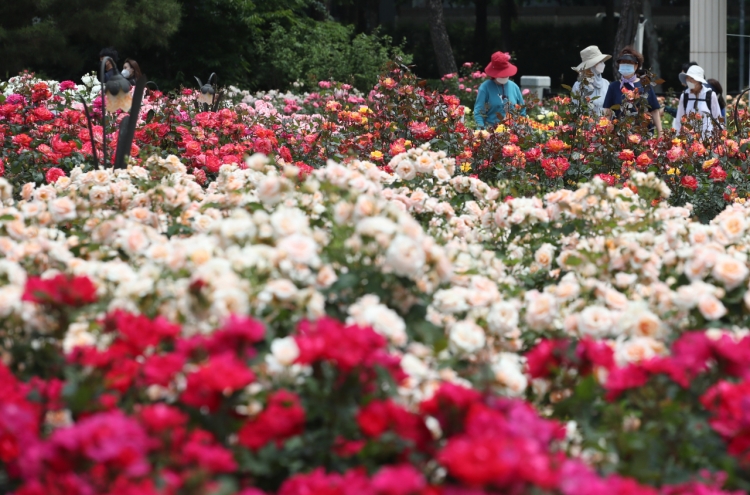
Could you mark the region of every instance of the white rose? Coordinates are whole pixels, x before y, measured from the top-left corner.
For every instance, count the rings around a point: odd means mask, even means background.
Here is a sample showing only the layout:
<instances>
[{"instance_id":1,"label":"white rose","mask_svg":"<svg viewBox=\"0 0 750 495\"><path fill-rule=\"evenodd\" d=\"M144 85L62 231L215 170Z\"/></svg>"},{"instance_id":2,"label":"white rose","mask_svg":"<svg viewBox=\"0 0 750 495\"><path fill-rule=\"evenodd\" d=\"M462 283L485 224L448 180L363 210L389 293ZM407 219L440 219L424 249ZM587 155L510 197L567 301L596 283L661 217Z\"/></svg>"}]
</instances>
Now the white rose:
<instances>
[{"instance_id":1,"label":"white rose","mask_svg":"<svg viewBox=\"0 0 750 495\"><path fill-rule=\"evenodd\" d=\"M416 168L413 163L409 160L402 160L396 167L395 171L396 175L398 175L400 179L405 180L413 180L416 176Z\"/></svg>"},{"instance_id":2,"label":"white rose","mask_svg":"<svg viewBox=\"0 0 750 495\"><path fill-rule=\"evenodd\" d=\"M422 379L426 378L429 374L429 368L423 361L413 354L407 352L401 359L400 365L404 372L411 377Z\"/></svg>"},{"instance_id":3,"label":"white rose","mask_svg":"<svg viewBox=\"0 0 750 495\"><path fill-rule=\"evenodd\" d=\"M644 303L639 302L629 304L627 308L621 312L618 323L621 330L626 334L638 337L660 337L665 329L663 324L659 317L649 310Z\"/></svg>"},{"instance_id":4,"label":"white rose","mask_svg":"<svg viewBox=\"0 0 750 495\"><path fill-rule=\"evenodd\" d=\"M404 276L412 276L416 274L421 270L425 263L426 259L425 253L421 246L409 237L402 235L397 235L390 244L386 252L386 264L391 267L396 274Z\"/></svg>"},{"instance_id":5,"label":"white rose","mask_svg":"<svg viewBox=\"0 0 750 495\"><path fill-rule=\"evenodd\" d=\"M453 349L459 352L472 353L477 351L484 347L486 339L483 329L471 320L462 320L454 324L451 328L449 336L449 341Z\"/></svg>"},{"instance_id":6,"label":"white rose","mask_svg":"<svg viewBox=\"0 0 750 495\"><path fill-rule=\"evenodd\" d=\"M266 285L265 291L266 291L280 300L288 300L292 298L297 294L298 290L294 283L287 279L270 280Z\"/></svg>"},{"instance_id":7,"label":"white rose","mask_svg":"<svg viewBox=\"0 0 750 495\"><path fill-rule=\"evenodd\" d=\"M271 351L272 355L276 360L279 363L284 366L291 366L299 356L300 352L299 348L294 338L288 335L287 337L274 339L271 345Z\"/></svg>"},{"instance_id":8,"label":"white rose","mask_svg":"<svg viewBox=\"0 0 750 495\"><path fill-rule=\"evenodd\" d=\"M553 260L554 259L555 247L550 244L545 243L535 252L534 257L536 262L545 268L550 268Z\"/></svg>"},{"instance_id":9,"label":"white rose","mask_svg":"<svg viewBox=\"0 0 750 495\"><path fill-rule=\"evenodd\" d=\"M384 217L368 217L356 223L356 232L362 235L365 235L370 237L374 237L379 234L391 235L397 231L398 227L396 223L389 219Z\"/></svg>"},{"instance_id":10,"label":"white rose","mask_svg":"<svg viewBox=\"0 0 750 495\"><path fill-rule=\"evenodd\" d=\"M528 385L528 380L523 371L523 358L516 354L503 352L498 355L491 367L497 382L504 387L509 395L517 397L522 395L525 391Z\"/></svg>"},{"instance_id":11,"label":"white rose","mask_svg":"<svg viewBox=\"0 0 750 495\"><path fill-rule=\"evenodd\" d=\"M439 311L445 313L458 313L466 311L469 309L467 298L470 295L468 290L463 287L453 287L449 289L440 290L434 294L433 305Z\"/></svg>"},{"instance_id":12,"label":"white rose","mask_svg":"<svg viewBox=\"0 0 750 495\"><path fill-rule=\"evenodd\" d=\"M476 275L471 278L470 288L473 289L473 295L467 300L473 307L484 307L500 299L500 295L496 283L483 276Z\"/></svg>"},{"instance_id":13,"label":"white rose","mask_svg":"<svg viewBox=\"0 0 750 495\"><path fill-rule=\"evenodd\" d=\"M76 207L72 200L67 197L63 197L54 199L49 202L49 210L53 218L53 220L59 223L75 219L76 217Z\"/></svg>"},{"instance_id":14,"label":"white rose","mask_svg":"<svg viewBox=\"0 0 750 495\"><path fill-rule=\"evenodd\" d=\"M495 334L500 335L516 330L519 322L519 315L515 303L504 301L492 305L487 316L487 322L489 330Z\"/></svg>"},{"instance_id":15,"label":"white rose","mask_svg":"<svg viewBox=\"0 0 750 495\"><path fill-rule=\"evenodd\" d=\"M88 331L88 325L84 323L74 323L69 326L62 343L64 353L68 354L78 347L88 346L92 346L96 344L96 340L93 334Z\"/></svg>"},{"instance_id":16,"label":"white rose","mask_svg":"<svg viewBox=\"0 0 750 495\"><path fill-rule=\"evenodd\" d=\"M273 205L281 201L282 184L280 179L278 177L270 176L262 180L258 185L257 194L260 201L268 205Z\"/></svg>"},{"instance_id":17,"label":"white rose","mask_svg":"<svg viewBox=\"0 0 750 495\"><path fill-rule=\"evenodd\" d=\"M8 286L0 288L0 317L6 317L16 310L20 308L21 304L21 299L23 292L20 287L12 286Z\"/></svg>"},{"instance_id":18,"label":"white rose","mask_svg":"<svg viewBox=\"0 0 750 495\"><path fill-rule=\"evenodd\" d=\"M89 192L89 199L93 205L101 205L105 203L112 197L111 192L109 188L104 186L93 186Z\"/></svg>"},{"instance_id":19,"label":"white rose","mask_svg":"<svg viewBox=\"0 0 750 495\"><path fill-rule=\"evenodd\" d=\"M578 316L578 329L581 334L599 338L604 336L611 332L616 327L612 312L606 308L601 306L589 306L582 311Z\"/></svg>"},{"instance_id":20,"label":"white rose","mask_svg":"<svg viewBox=\"0 0 750 495\"><path fill-rule=\"evenodd\" d=\"M307 215L303 211L296 208L288 208L282 207L273 212L270 218L271 223L277 236L282 237L297 233L303 233L309 231L309 223Z\"/></svg>"},{"instance_id":21,"label":"white rose","mask_svg":"<svg viewBox=\"0 0 750 495\"><path fill-rule=\"evenodd\" d=\"M293 234L279 241L278 246L279 251L285 253L288 258L297 263L305 264L309 265L314 264L318 261L317 248L317 243L311 237L301 234Z\"/></svg>"},{"instance_id":22,"label":"white rose","mask_svg":"<svg viewBox=\"0 0 750 495\"><path fill-rule=\"evenodd\" d=\"M525 320L531 329L536 330L544 330L549 328L553 322L557 314L557 302L554 296L550 294L533 291L531 294L527 293L527 300Z\"/></svg>"},{"instance_id":23,"label":"white rose","mask_svg":"<svg viewBox=\"0 0 750 495\"><path fill-rule=\"evenodd\" d=\"M633 274L630 274L622 272L618 272L615 276L615 285L620 288L627 288L631 286L635 283L637 279L637 275Z\"/></svg>"},{"instance_id":24,"label":"white rose","mask_svg":"<svg viewBox=\"0 0 750 495\"><path fill-rule=\"evenodd\" d=\"M427 154L423 154L417 158L416 163L416 168L419 173L424 174L430 174L435 166L435 162L433 161L432 157Z\"/></svg>"}]
</instances>

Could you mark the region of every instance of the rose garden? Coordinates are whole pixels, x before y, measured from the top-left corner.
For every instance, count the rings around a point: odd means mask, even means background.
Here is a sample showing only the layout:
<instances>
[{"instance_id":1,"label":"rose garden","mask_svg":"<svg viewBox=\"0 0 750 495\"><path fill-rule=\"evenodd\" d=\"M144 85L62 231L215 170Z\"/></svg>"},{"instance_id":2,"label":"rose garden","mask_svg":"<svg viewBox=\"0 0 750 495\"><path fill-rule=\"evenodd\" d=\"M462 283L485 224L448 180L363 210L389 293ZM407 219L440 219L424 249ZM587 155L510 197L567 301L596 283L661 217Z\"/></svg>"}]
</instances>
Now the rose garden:
<instances>
[{"instance_id":1,"label":"rose garden","mask_svg":"<svg viewBox=\"0 0 750 495\"><path fill-rule=\"evenodd\" d=\"M748 114L741 106L723 131L705 139L698 131L652 138L642 120L597 118L565 96L527 102L527 116L510 116L494 129L475 130L469 108L482 74L469 66L434 89L394 64L366 94L334 81L321 81L314 93L252 93L233 87L217 88L210 107L195 88L168 94L146 89L123 166L114 166L125 112L103 102L94 76L80 81L44 81L27 72L0 84L0 444L0 490L18 495L173 494L204 495L434 495L524 494L713 495L743 493L750 489L750 204Z\"/></svg>"}]
</instances>

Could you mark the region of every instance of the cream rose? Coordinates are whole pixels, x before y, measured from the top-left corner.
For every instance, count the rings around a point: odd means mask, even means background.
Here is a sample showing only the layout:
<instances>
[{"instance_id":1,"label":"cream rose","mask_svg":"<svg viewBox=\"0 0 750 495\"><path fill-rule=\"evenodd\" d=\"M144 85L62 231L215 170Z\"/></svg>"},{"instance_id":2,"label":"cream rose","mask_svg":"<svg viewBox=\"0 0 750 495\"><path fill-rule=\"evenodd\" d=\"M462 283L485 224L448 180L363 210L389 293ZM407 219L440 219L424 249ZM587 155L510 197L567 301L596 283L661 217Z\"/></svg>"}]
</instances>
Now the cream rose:
<instances>
[{"instance_id":1,"label":"cream rose","mask_svg":"<svg viewBox=\"0 0 750 495\"><path fill-rule=\"evenodd\" d=\"M301 353L295 339L291 336L286 336L288 337L274 339L271 344L271 353L272 355L278 363L284 366L292 366Z\"/></svg>"},{"instance_id":2,"label":"cream rose","mask_svg":"<svg viewBox=\"0 0 750 495\"><path fill-rule=\"evenodd\" d=\"M727 312L726 308L721 301L717 299L714 295L708 295L703 296L698 303L698 308L700 312L706 319L711 321L721 319Z\"/></svg>"},{"instance_id":3,"label":"cream rose","mask_svg":"<svg viewBox=\"0 0 750 495\"><path fill-rule=\"evenodd\" d=\"M726 289L730 291L743 284L747 277L749 271L745 262L740 261L733 257L724 255L718 258L713 267L712 274L714 278L723 284Z\"/></svg>"},{"instance_id":4,"label":"cream rose","mask_svg":"<svg viewBox=\"0 0 750 495\"><path fill-rule=\"evenodd\" d=\"M458 352L469 353L473 353L484 347L486 340L484 330L471 320L462 320L452 325L449 335L449 342L453 349Z\"/></svg>"}]
</instances>

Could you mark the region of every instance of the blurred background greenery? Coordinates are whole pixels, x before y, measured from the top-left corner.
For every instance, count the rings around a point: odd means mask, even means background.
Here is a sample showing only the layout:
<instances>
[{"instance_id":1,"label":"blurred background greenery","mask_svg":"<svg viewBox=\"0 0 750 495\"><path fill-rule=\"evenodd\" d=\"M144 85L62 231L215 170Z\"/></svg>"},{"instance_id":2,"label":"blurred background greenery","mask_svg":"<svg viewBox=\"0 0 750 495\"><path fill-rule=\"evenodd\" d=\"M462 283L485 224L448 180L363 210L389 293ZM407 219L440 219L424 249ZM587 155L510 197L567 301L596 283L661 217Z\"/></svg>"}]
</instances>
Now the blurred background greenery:
<instances>
[{"instance_id":1,"label":"blurred background greenery","mask_svg":"<svg viewBox=\"0 0 750 495\"><path fill-rule=\"evenodd\" d=\"M333 78L367 91L376 80L382 64L395 56L414 65L416 74L427 79L439 79L425 0L13 0L0 2L0 78L7 78L27 68L49 78L79 80L81 75L98 68L99 50L112 45L119 53L119 66L128 56L138 61L144 73L164 90L196 85L193 75L205 80L212 71L217 73L220 84L233 84L249 90L288 89L294 81L302 81L309 89L315 80ZM492 52L503 48L513 53L521 75L550 75L554 90L562 92L562 84L572 85L577 75L570 68L580 62L579 50L594 43L606 52L611 45L622 0L444 0L445 20L456 63L477 62L483 66ZM656 21L661 76L666 80L663 90L680 88L677 75L689 56L689 0L648 0L652 4ZM745 38L728 37L728 92L739 91L739 44ZM730 5L729 34L738 32L737 6ZM608 8L616 14L611 24L607 20Z\"/></svg>"}]
</instances>

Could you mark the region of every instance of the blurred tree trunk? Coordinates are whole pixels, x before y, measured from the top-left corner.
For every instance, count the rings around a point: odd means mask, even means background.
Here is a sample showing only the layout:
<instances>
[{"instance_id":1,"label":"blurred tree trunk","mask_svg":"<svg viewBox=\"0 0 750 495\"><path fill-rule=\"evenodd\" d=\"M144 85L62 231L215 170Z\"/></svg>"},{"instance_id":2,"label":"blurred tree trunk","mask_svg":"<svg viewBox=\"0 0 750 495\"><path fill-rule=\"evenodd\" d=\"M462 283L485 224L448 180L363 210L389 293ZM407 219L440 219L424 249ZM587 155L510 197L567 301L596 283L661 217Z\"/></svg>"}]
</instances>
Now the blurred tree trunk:
<instances>
[{"instance_id":1,"label":"blurred tree trunk","mask_svg":"<svg viewBox=\"0 0 750 495\"><path fill-rule=\"evenodd\" d=\"M613 52L613 57L617 57L620 51L625 47L633 44L636 34L639 18L641 14L643 5L643 0L623 0L617 32L615 39L615 46Z\"/></svg>"},{"instance_id":2,"label":"blurred tree trunk","mask_svg":"<svg viewBox=\"0 0 750 495\"><path fill-rule=\"evenodd\" d=\"M443 5L442 0L428 0L431 38L437 61L438 69L441 76L451 73L456 73L457 69L444 18Z\"/></svg>"},{"instance_id":3,"label":"blurred tree trunk","mask_svg":"<svg viewBox=\"0 0 750 495\"><path fill-rule=\"evenodd\" d=\"M516 4L516 0L502 0L501 7L501 26L502 50L506 52L511 52L513 39L512 34L512 21L518 17L518 9Z\"/></svg>"},{"instance_id":4,"label":"blurred tree trunk","mask_svg":"<svg viewBox=\"0 0 750 495\"><path fill-rule=\"evenodd\" d=\"M643 0L643 15L647 21L645 25L645 41L647 56L647 68L649 67L654 74L661 77L661 70L659 60L659 42L652 14L652 4L651 0ZM655 87L655 91L660 92L662 88L660 84Z\"/></svg>"},{"instance_id":5,"label":"blurred tree trunk","mask_svg":"<svg viewBox=\"0 0 750 495\"><path fill-rule=\"evenodd\" d=\"M475 6L475 35L474 39L475 47L474 56L475 60L474 61L481 64L488 56L487 38L488 22L488 10L489 0L474 0Z\"/></svg>"},{"instance_id":6,"label":"blurred tree trunk","mask_svg":"<svg viewBox=\"0 0 750 495\"><path fill-rule=\"evenodd\" d=\"M615 43L615 36L616 32L615 21L615 17L614 0L605 0L605 11L606 15L605 22L605 28L607 35L607 44L604 48L603 53L607 54L611 54L614 56L613 52Z\"/></svg>"}]
</instances>

